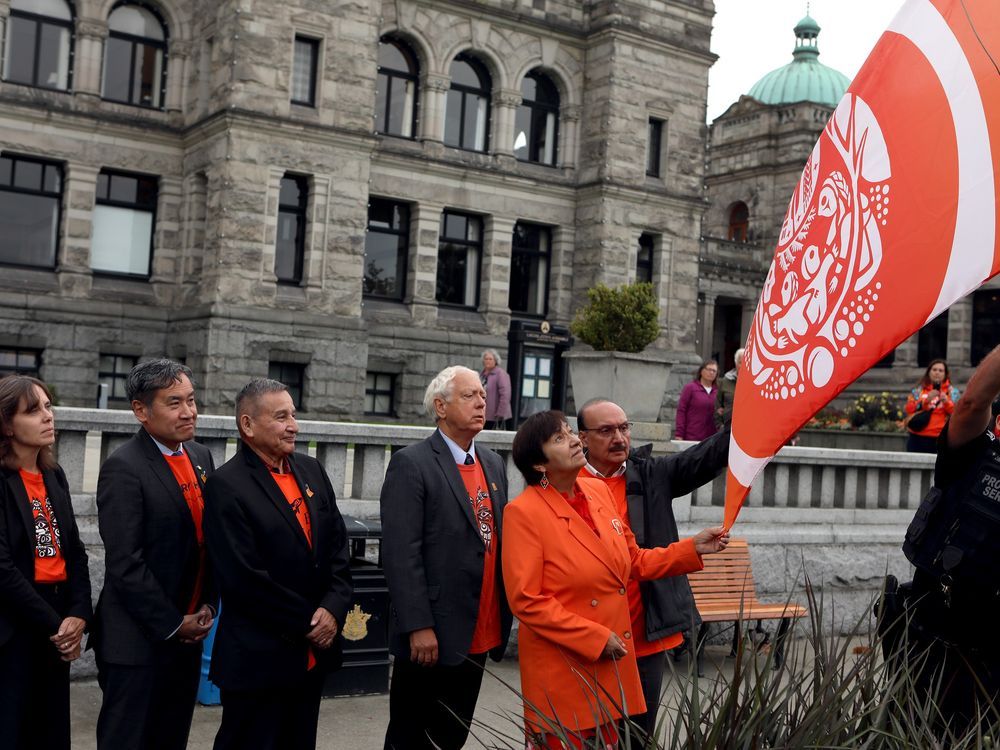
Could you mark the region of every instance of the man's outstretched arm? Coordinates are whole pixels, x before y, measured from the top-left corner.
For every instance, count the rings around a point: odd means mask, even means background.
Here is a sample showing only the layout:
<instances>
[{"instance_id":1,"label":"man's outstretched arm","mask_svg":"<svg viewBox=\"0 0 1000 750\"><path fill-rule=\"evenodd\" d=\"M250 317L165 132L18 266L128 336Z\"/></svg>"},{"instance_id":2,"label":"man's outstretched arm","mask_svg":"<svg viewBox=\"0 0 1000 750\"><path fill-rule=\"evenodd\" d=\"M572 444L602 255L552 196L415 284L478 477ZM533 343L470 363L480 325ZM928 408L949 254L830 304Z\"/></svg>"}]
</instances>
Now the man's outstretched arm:
<instances>
[{"instance_id":1,"label":"man's outstretched arm","mask_svg":"<svg viewBox=\"0 0 1000 750\"><path fill-rule=\"evenodd\" d=\"M981 362L972 376L965 391L955 406L947 431L947 442L950 449L962 446L980 435L990 426L991 416L991 405L1000 392L1000 345L991 351Z\"/></svg>"}]
</instances>

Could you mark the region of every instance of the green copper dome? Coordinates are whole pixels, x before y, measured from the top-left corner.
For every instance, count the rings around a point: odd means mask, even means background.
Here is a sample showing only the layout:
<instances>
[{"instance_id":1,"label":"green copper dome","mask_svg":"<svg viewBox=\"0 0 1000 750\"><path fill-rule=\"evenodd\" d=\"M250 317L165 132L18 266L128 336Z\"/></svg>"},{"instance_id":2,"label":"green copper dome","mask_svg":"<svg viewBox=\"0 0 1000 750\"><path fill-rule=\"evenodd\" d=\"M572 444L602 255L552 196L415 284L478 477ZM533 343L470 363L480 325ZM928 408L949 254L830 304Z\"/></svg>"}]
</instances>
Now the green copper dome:
<instances>
[{"instance_id":1,"label":"green copper dome","mask_svg":"<svg viewBox=\"0 0 1000 750\"><path fill-rule=\"evenodd\" d=\"M842 97L851 82L846 76L818 61L819 52L817 42L821 26L807 14L794 28L796 43L792 62L763 76L748 92L749 96L765 104L785 104L805 101L835 106Z\"/></svg>"}]
</instances>

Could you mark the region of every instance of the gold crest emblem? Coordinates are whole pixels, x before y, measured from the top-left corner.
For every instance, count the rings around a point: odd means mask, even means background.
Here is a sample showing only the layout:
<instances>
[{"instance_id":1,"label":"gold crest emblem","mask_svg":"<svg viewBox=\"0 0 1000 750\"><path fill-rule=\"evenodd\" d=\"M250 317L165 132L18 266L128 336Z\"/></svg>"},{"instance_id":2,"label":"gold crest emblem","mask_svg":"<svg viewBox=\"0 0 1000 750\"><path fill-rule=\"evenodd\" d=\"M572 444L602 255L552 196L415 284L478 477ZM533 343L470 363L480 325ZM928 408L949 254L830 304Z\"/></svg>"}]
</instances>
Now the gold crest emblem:
<instances>
[{"instance_id":1,"label":"gold crest emblem","mask_svg":"<svg viewBox=\"0 0 1000 750\"><path fill-rule=\"evenodd\" d=\"M359 604L355 604L353 608L347 613L342 633L344 638L351 641L358 641L364 639L368 634L367 621L373 616L362 611Z\"/></svg>"}]
</instances>

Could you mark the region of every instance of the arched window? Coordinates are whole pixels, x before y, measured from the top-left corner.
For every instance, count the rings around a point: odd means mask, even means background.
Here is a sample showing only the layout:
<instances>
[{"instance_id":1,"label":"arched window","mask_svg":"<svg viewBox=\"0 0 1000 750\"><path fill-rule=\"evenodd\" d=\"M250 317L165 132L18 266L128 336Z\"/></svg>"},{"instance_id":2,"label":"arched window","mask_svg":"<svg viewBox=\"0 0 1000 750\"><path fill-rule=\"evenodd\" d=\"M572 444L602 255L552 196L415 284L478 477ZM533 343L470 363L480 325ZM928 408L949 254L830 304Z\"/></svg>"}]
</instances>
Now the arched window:
<instances>
[{"instance_id":1,"label":"arched window","mask_svg":"<svg viewBox=\"0 0 1000 750\"><path fill-rule=\"evenodd\" d=\"M71 6L64 0L11 0L9 21L7 25L6 58L4 62L4 79L11 82L58 90L68 90L70 86L73 33L73 16Z\"/></svg>"},{"instance_id":2,"label":"arched window","mask_svg":"<svg viewBox=\"0 0 1000 750\"><path fill-rule=\"evenodd\" d=\"M473 151L485 151L488 143L492 83L489 75L484 66L474 58L465 54L460 54L452 62L450 68L451 86L447 96L444 141L446 145Z\"/></svg>"},{"instance_id":3,"label":"arched window","mask_svg":"<svg viewBox=\"0 0 1000 750\"><path fill-rule=\"evenodd\" d=\"M560 102L558 90L548 77L536 70L526 74L521 86L522 103L517 109L515 116L514 156L520 160L550 165L555 165L557 160L558 123Z\"/></svg>"},{"instance_id":4,"label":"arched window","mask_svg":"<svg viewBox=\"0 0 1000 750\"><path fill-rule=\"evenodd\" d=\"M152 108L162 108L166 81L165 59L167 48L167 33L165 25L149 8L135 4L123 4L114 9L108 19L109 33L105 51L103 97L108 100Z\"/></svg>"},{"instance_id":5,"label":"arched window","mask_svg":"<svg viewBox=\"0 0 1000 750\"><path fill-rule=\"evenodd\" d=\"M727 239L739 242L746 242L748 239L749 225L749 210L747 205L743 201L738 201L730 206L728 221Z\"/></svg>"},{"instance_id":6,"label":"arched window","mask_svg":"<svg viewBox=\"0 0 1000 750\"><path fill-rule=\"evenodd\" d=\"M391 38L384 38L379 42L378 61L378 75L376 95L376 130L380 133L410 138L414 137L416 127L419 68L416 57L404 43Z\"/></svg>"}]
</instances>

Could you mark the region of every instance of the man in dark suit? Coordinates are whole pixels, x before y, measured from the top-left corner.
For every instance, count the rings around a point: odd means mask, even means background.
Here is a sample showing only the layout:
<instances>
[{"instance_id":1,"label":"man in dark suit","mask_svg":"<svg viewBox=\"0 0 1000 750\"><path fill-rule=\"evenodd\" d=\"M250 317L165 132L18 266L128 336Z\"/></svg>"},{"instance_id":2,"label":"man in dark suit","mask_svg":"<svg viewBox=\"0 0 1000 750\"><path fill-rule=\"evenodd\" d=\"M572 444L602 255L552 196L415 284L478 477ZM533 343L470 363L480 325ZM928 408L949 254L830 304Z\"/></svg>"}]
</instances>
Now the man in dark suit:
<instances>
[{"instance_id":1,"label":"man in dark suit","mask_svg":"<svg viewBox=\"0 0 1000 750\"><path fill-rule=\"evenodd\" d=\"M203 487L215 464L208 449L193 442L197 413L191 369L178 363L163 359L140 363L129 374L125 388L141 430L103 463L99 474L97 494L100 533L105 547L105 578L88 646L95 648L103 701L96 728L99 750L178 750L186 747L200 673L201 643L213 623L216 594L206 563L202 533Z\"/></svg>"},{"instance_id":2,"label":"man in dark suit","mask_svg":"<svg viewBox=\"0 0 1000 750\"><path fill-rule=\"evenodd\" d=\"M277 381L260 378L251 381L237 395L236 406L237 423L242 441L237 453L208 482L205 527L209 555L220 587L222 613L214 645L210 677L221 689L224 716L215 741L215 750L314 750L320 699L325 672L339 665L340 643L338 636L352 597L347 534L328 475L316 460L294 450L298 428L295 406L285 386Z\"/></svg>"},{"instance_id":3,"label":"man in dark suit","mask_svg":"<svg viewBox=\"0 0 1000 750\"><path fill-rule=\"evenodd\" d=\"M392 455L381 493L383 559L392 605L390 621L390 651L395 656L390 691L390 719L385 740L386 750L433 749L452 750L464 746L477 702L487 653L496 661L503 657L512 621L504 590L500 563L502 514L507 498L507 481L504 462L497 454L473 443L485 423L485 392L475 371L462 367L449 367L439 373L427 388L423 404L438 425L434 435Z\"/></svg>"}]
</instances>

